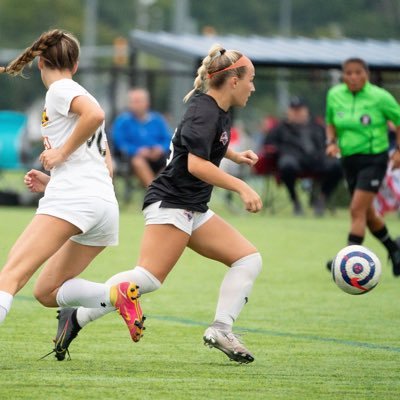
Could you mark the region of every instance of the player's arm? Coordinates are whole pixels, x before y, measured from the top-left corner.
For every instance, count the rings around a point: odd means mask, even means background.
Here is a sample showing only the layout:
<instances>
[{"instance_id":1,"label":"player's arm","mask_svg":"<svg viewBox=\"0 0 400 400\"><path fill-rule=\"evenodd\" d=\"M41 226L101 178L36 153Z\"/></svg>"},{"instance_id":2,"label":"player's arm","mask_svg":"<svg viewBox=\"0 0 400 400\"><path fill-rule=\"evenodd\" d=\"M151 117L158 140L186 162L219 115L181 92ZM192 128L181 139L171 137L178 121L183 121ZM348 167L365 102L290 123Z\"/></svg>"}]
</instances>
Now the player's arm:
<instances>
[{"instance_id":1,"label":"player's arm","mask_svg":"<svg viewBox=\"0 0 400 400\"><path fill-rule=\"evenodd\" d=\"M45 169L49 170L65 161L75 150L89 139L103 123L105 116L103 109L86 96L77 96L72 101L70 107L70 112L80 115L74 130L64 144L59 149L50 149L46 150L41 154L40 159Z\"/></svg>"},{"instance_id":2,"label":"player's arm","mask_svg":"<svg viewBox=\"0 0 400 400\"><path fill-rule=\"evenodd\" d=\"M326 125L326 153L328 156L335 157L339 154L339 149L337 143L337 139L335 127L331 124Z\"/></svg>"},{"instance_id":3,"label":"player's arm","mask_svg":"<svg viewBox=\"0 0 400 400\"><path fill-rule=\"evenodd\" d=\"M44 192L47 185L50 180L50 176L38 170L34 169L32 169L25 174L24 179L24 183L31 192L38 193Z\"/></svg>"},{"instance_id":4,"label":"player's arm","mask_svg":"<svg viewBox=\"0 0 400 400\"><path fill-rule=\"evenodd\" d=\"M232 191L237 192L240 196L247 210L251 212L257 212L261 210L262 206L262 201L258 194L246 183L240 179L233 176L227 173L210 162L189 152L188 159L188 171L197 178L211 185L226 189Z\"/></svg>"},{"instance_id":5,"label":"player's arm","mask_svg":"<svg viewBox=\"0 0 400 400\"><path fill-rule=\"evenodd\" d=\"M246 164L250 166L253 166L258 160L258 156L251 150L246 150L241 152L237 152L230 148L228 148L224 158L226 158L238 164Z\"/></svg>"}]
</instances>

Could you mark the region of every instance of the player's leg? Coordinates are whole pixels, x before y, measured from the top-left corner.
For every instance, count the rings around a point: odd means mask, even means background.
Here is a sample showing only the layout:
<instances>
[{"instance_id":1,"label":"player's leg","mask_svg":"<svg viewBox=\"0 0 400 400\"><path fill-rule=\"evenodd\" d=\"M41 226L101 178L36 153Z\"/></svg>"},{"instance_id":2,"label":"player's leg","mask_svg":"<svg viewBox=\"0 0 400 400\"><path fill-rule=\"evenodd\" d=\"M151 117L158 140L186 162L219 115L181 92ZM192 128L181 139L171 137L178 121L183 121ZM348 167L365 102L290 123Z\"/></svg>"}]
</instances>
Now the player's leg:
<instances>
[{"instance_id":1,"label":"player's leg","mask_svg":"<svg viewBox=\"0 0 400 400\"><path fill-rule=\"evenodd\" d=\"M367 225L367 213L372 204L373 200L375 196L375 193L367 191L360 189L356 189L353 194L350 205L350 211L349 209L351 220L350 227L350 231L349 235L348 244L356 244L361 245L363 242Z\"/></svg>"},{"instance_id":2,"label":"player's leg","mask_svg":"<svg viewBox=\"0 0 400 400\"><path fill-rule=\"evenodd\" d=\"M351 200L349 211L351 218L350 231L347 238L347 245L361 245L364 239L366 224L366 215L370 200L363 197L362 194L367 193L363 188L361 182L365 181L363 177L363 167L357 158L351 157L346 157L342 159L342 164L343 170ZM331 272L332 268L333 259L329 259L326 264L327 269ZM357 210L356 208L359 204L364 209ZM353 226L357 230L353 233ZM356 191L360 192L356 195Z\"/></svg>"},{"instance_id":3,"label":"player's leg","mask_svg":"<svg viewBox=\"0 0 400 400\"><path fill-rule=\"evenodd\" d=\"M85 297L102 294L103 296L107 295L104 288L99 288L88 282L73 279L80 274L104 248L104 246L84 246L69 239L48 261L36 281L34 289L34 296L44 305L50 307L60 305L57 301L57 293L64 283L68 282L68 293L62 294L63 303L66 302L64 295L68 297L68 303L72 300L81 301L81 297ZM70 343L77 335L80 329L76 319L76 308L62 308L58 311L59 329L54 340L55 345L54 350L57 359L62 361L65 357ZM73 285L72 282L79 282L79 285ZM71 296L76 297L71 300Z\"/></svg>"},{"instance_id":4,"label":"player's leg","mask_svg":"<svg viewBox=\"0 0 400 400\"><path fill-rule=\"evenodd\" d=\"M223 351L232 360L246 363L255 360L252 355L235 336L232 332L232 325L247 302L254 283L262 267L261 257L256 248L235 229L218 216L214 214L210 219L194 231L188 245L191 249L208 258L221 262L230 267L221 284L217 306L213 324L205 331L204 338L206 343Z\"/></svg>"},{"instance_id":5,"label":"player's leg","mask_svg":"<svg viewBox=\"0 0 400 400\"><path fill-rule=\"evenodd\" d=\"M110 278L105 284L116 285L122 282L134 282L139 288L140 294L144 294L158 289L179 258L185 248L189 238L189 234L177 228L171 224L150 224L145 226L138 263L134 269L118 273ZM92 308L80 307L77 309L62 309L59 314L59 321L56 339L59 337L63 337L62 345L56 346L56 356L58 360L64 360L69 345L81 328L106 314L115 310L115 307L104 307ZM141 334L141 329L137 330Z\"/></svg>"},{"instance_id":6,"label":"player's leg","mask_svg":"<svg viewBox=\"0 0 400 400\"><path fill-rule=\"evenodd\" d=\"M89 246L83 245L72 240L68 240L48 261L42 270L36 281L34 289L34 295L40 303L47 307L68 306L75 306L88 301L94 307L100 306L103 298L109 294L105 292L105 285L100 288L95 284L91 285L91 282L76 278L92 261L105 247L103 246ZM57 303L57 295L61 286L64 289L59 297L62 304ZM95 296L99 298L99 301L94 300Z\"/></svg>"},{"instance_id":7,"label":"player's leg","mask_svg":"<svg viewBox=\"0 0 400 400\"><path fill-rule=\"evenodd\" d=\"M47 306L60 306L58 313L58 329L54 340L55 346L53 350L56 358L60 361L65 359L69 346L80 330L83 325L78 321L77 310L106 310L110 312L119 309L121 315L127 324L133 341L139 341L142 334L144 317L137 299L138 295L135 282L133 292L134 298L130 300L131 294L129 290L132 280L130 276L125 276L116 283L109 282L105 284L91 282L77 277L104 248L104 246L88 246L69 240L49 261L39 276L34 289L35 295L41 303ZM73 308L71 307L85 305L85 307Z\"/></svg>"},{"instance_id":8,"label":"player's leg","mask_svg":"<svg viewBox=\"0 0 400 400\"><path fill-rule=\"evenodd\" d=\"M48 262L38 279L35 289L35 293L41 303L47 306L59 306L63 307L74 306L99 307L103 305L108 306L114 305L113 293L107 284L91 282L82 279L76 278L103 249L108 245L116 244L118 240L118 207L117 203L108 202L98 198L92 198L83 203L80 207L75 204L69 211L70 218L79 222L82 226L82 234L71 237Z\"/></svg>"},{"instance_id":9,"label":"player's leg","mask_svg":"<svg viewBox=\"0 0 400 400\"><path fill-rule=\"evenodd\" d=\"M396 242L397 241L392 239L386 226L383 217L377 212L372 204L368 210L367 215L367 225L370 231L385 247L388 252L388 257L392 263L392 269L394 276L400 276L400 248Z\"/></svg>"},{"instance_id":10,"label":"player's leg","mask_svg":"<svg viewBox=\"0 0 400 400\"><path fill-rule=\"evenodd\" d=\"M168 209L159 209L158 205L151 205L145 211L145 218L152 218L152 222L145 226L136 267L133 269L118 273L111 277L106 283L113 285L126 281L130 281L134 282L138 285L141 294L148 293L158 289L181 255L187 245L189 238L189 233L174 226L174 215L170 216ZM113 310L109 308L99 308L93 309L79 308L77 315L79 323L82 327ZM166 223L157 223L158 219L157 213L164 213L161 217ZM177 213L184 212L184 210L173 210L173 213Z\"/></svg>"},{"instance_id":11,"label":"player's leg","mask_svg":"<svg viewBox=\"0 0 400 400\"><path fill-rule=\"evenodd\" d=\"M388 252L388 256L392 262L393 273L396 277L400 275L400 249L395 241L391 239L387 228L382 217L378 214L373 206L373 199L367 211L367 225L371 233L384 245ZM362 187L372 192L374 197L378 192L385 177L387 169L387 152L371 157L370 163L367 168L365 168L364 178L361 184Z\"/></svg>"},{"instance_id":12,"label":"player's leg","mask_svg":"<svg viewBox=\"0 0 400 400\"><path fill-rule=\"evenodd\" d=\"M105 282L110 285L115 285L124 281L135 282L139 288L141 294L152 292L160 288L163 282L178 260L185 248L189 239L189 235L171 224L151 224L145 226L136 267L130 270L124 271L116 274ZM82 327L89 323L114 310L111 308L106 307L104 308L79 308L77 316L80 326Z\"/></svg>"},{"instance_id":13,"label":"player's leg","mask_svg":"<svg viewBox=\"0 0 400 400\"><path fill-rule=\"evenodd\" d=\"M37 269L50 257L73 235L80 233L80 231L77 227L62 219L47 215L36 215L18 239L10 251L6 262L0 274L0 322L4 319L11 306L13 297L26 283Z\"/></svg>"},{"instance_id":14,"label":"player's leg","mask_svg":"<svg viewBox=\"0 0 400 400\"><path fill-rule=\"evenodd\" d=\"M158 289L174 266L186 247L189 238L189 234L171 224L157 224L146 224L144 231L136 268L131 273L126 272L110 279L108 282L116 282L123 276L129 275L135 283L141 294ZM78 314L78 319L82 317L82 309ZM90 315L92 319L96 316L92 311ZM103 315L103 312L98 312L97 317ZM143 327L142 320L139 329Z\"/></svg>"}]
</instances>

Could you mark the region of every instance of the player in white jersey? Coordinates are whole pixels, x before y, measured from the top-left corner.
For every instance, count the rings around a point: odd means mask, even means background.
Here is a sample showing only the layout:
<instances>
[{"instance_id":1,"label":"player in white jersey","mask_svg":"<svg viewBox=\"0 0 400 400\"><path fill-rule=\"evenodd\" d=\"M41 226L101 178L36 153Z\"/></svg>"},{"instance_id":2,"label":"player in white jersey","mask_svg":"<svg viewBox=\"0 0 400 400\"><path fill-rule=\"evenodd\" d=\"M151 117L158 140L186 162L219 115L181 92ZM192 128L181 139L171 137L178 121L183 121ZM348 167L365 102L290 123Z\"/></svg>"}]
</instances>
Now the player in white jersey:
<instances>
[{"instance_id":1,"label":"player in white jersey","mask_svg":"<svg viewBox=\"0 0 400 400\"><path fill-rule=\"evenodd\" d=\"M0 72L19 76L27 64L39 57L38 65L43 83L48 88L42 119L42 132L45 149L40 156L44 169L51 175L35 170L28 171L24 181L31 191L44 193L34 217L11 249L7 260L0 274L0 323L4 320L10 309L14 295L23 287L39 267L46 262L35 284L34 295L44 306L51 307L83 306L90 307L116 307L127 324L133 341L140 340L143 327L143 318L138 299L139 294L137 286L131 281L112 286L76 278L107 245L117 245L119 213L113 186L111 160L104 130L104 113L97 101L81 86L72 79L78 67L79 43L75 37L67 32L56 29L44 33L17 58L6 67L0 68ZM56 358L65 358L65 351L58 351L64 344L56 344Z\"/></svg>"}]
</instances>

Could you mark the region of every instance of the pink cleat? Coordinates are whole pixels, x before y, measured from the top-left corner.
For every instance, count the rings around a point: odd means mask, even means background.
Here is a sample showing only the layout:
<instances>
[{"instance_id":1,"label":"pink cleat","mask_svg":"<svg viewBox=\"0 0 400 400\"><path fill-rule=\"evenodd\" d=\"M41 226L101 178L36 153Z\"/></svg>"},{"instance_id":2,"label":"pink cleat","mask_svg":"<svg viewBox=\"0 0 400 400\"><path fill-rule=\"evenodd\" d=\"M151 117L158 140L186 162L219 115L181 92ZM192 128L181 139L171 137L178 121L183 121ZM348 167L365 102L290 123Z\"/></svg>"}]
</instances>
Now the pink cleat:
<instances>
[{"instance_id":1,"label":"pink cleat","mask_svg":"<svg viewBox=\"0 0 400 400\"><path fill-rule=\"evenodd\" d=\"M124 282L111 287L110 296L111 302L118 312L122 317L127 325L132 339L134 342L138 342L143 335L145 317L143 315L141 307L138 300L140 296L139 292L139 288L134 282Z\"/></svg>"}]
</instances>

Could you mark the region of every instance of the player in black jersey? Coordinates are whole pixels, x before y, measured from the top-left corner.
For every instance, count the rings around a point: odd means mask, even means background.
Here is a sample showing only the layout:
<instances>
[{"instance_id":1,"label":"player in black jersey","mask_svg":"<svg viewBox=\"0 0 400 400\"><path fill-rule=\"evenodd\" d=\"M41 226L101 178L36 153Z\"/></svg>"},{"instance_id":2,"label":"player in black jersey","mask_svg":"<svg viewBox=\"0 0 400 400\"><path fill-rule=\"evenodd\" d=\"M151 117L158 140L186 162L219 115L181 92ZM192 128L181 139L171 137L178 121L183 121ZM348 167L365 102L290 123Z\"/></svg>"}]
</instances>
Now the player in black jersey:
<instances>
[{"instance_id":1,"label":"player in black jersey","mask_svg":"<svg viewBox=\"0 0 400 400\"><path fill-rule=\"evenodd\" d=\"M231 121L230 109L234 106L244 107L255 88L253 82L255 74L254 66L248 58L237 51L224 49L219 45L214 45L199 67L192 91L184 99L189 101L188 108L171 141L171 149L166 168L150 185L145 196L143 210L146 223L137 266L132 270L117 274L106 282L111 285L124 281L132 281L138 284L140 293L144 294L158 289L187 247L210 259L219 261L229 267L221 286L214 322L205 332L203 337L205 343L222 351L232 360L242 363L252 362L254 357L232 332L232 326L249 297L254 282L262 267L261 257L256 248L235 229L208 208L212 190L216 186L238 193L246 209L254 213L261 210L262 204L260 197L247 183L223 171L219 166L223 156L237 163L255 164L258 159L255 153L249 150L238 153L229 148ZM80 327L112 310L108 307L101 309L78 308L75 321ZM60 315L60 319L64 325L69 319Z\"/></svg>"}]
</instances>

